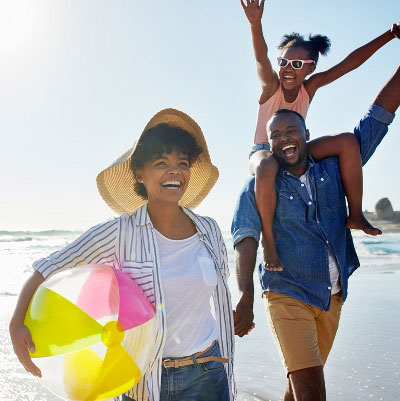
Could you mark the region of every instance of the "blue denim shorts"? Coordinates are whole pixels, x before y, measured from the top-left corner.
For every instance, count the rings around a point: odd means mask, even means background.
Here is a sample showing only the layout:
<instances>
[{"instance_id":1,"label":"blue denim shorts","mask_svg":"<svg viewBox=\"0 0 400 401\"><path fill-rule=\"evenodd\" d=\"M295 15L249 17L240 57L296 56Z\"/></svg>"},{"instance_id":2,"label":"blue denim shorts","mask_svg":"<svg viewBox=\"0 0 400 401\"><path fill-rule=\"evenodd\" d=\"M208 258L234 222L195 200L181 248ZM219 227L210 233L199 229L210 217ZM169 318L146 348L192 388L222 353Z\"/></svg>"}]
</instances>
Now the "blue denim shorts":
<instances>
[{"instance_id":1,"label":"blue denim shorts","mask_svg":"<svg viewBox=\"0 0 400 401\"><path fill-rule=\"evenodd\" d=\"M224 363L215 361L185 366L177 368L162 368L161 387L160 401L229 401L229 388ZM214 346L200 356L202 357L211 356L216 356L220 357L221 355L217 341ZM123 394L121 401L130 401L133 399ZM171 359L183 359L181 358L168 358Z\"/></svg>"},{"instance_id":2,"label":"blue denim shorts","mask_svg":"<svg viewBox=\"0 0 400 401\"><path fill-rule=\"evenodd\" d=\"M249 158L256 152L261 150L265 150L270 151L270 146L267 142L267 144L257 144L253 145L253 146L249 154Z\"/></svg>"}]
</instances>

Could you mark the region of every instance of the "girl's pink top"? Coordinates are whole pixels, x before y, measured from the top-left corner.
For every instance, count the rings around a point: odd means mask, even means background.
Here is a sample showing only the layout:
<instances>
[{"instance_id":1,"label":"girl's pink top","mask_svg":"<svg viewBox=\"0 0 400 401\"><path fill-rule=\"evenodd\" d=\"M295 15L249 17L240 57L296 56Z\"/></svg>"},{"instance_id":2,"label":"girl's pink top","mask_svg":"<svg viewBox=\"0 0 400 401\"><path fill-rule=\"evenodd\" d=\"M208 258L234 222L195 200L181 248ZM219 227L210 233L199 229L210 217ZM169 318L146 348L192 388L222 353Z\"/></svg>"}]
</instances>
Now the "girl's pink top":
<instances>
[{"instance_id":1,"label":"girl's pink top","mask_svg":"<svg viewBox=\"0 0 400 401\"><path fill-rule=\"evenodd\" d=\"M308 94L303 84L302 83L295 102L289 103L285 101L281 84L271 98L270 98L264 103L259 105L258 119L255 133L254 144L267 144L268 140L266 130L266 125L271 116L280 109L287 109L295 111L302 115L305 120L310 103Z\"/></svg>"}]
</instances>

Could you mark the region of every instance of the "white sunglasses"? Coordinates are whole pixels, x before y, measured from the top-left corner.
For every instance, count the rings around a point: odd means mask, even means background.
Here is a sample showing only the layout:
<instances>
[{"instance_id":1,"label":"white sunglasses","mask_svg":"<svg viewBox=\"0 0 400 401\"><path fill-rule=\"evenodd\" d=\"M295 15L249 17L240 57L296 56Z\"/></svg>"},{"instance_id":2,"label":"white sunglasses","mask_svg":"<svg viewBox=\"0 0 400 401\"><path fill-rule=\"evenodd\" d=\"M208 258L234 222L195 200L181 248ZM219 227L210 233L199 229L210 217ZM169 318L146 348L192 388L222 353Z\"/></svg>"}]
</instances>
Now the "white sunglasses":
<instances>
[{"instance_id":1,"label":"white sunglasses","mask_svg":"<svg viewBox=\"0 0 400 401\"><path fill-rule=\"evenodd\" d=\"M315 61L313 60L290 60L282 57L278 57L277 59L279 67L286 67L289 63L295 69L300 69L302 68L304 64L309 64L314 63L315 65Z\"/></svg>"}]
</instances>

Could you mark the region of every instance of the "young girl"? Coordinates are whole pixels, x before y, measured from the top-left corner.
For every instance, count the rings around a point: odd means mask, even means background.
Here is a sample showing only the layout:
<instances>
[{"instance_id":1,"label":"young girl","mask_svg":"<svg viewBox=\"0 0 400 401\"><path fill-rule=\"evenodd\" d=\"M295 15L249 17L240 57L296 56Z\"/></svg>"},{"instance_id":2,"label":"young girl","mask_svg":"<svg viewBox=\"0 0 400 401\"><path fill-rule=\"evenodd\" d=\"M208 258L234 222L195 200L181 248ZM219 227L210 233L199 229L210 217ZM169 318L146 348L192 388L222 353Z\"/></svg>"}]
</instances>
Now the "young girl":
<instances>
[{"instance_id":1,"label":"young girl","mask_svg":"<svg viewBox=\"0 0 400 401\"><path fill-rule=\"evenodd\" d=\"M278 59L279 73L275 72L268 57L268 49L263 36L261 21L265 0L246 0L246 4L241 0L242 7L250 24L258 73L262 86L262 91L259 101L259 112L252 155L250 161L250 170L256 177L256 201L261 221L263 237L262 242L264 253L264 267L269 270L282 270L282 265L277 254L272 227L276 204L275 177L279 167L277 162L270 152L266 131L266 124L273 113L280 109L289 109L299 112L305 119L310 104L317 90L360 66L380 48L394 38L400 36L399 24L393 24L392 28L365 45L354 51L338 64L326 71L306 77L314 72L320 54L325 55L329 50L331 41L325 36L315 35L306 40L296 33L284 36L279 48L282 52ZM362 169L358 142L352 134L340 134L342 135L322 137L312 141L308 144L310 152L315 159L338 156L341 174L349 208L347 228L360 229L371 235L381 234L380 230L372 226L365 218L362 211Z\"/></svg>"}]
</instances>

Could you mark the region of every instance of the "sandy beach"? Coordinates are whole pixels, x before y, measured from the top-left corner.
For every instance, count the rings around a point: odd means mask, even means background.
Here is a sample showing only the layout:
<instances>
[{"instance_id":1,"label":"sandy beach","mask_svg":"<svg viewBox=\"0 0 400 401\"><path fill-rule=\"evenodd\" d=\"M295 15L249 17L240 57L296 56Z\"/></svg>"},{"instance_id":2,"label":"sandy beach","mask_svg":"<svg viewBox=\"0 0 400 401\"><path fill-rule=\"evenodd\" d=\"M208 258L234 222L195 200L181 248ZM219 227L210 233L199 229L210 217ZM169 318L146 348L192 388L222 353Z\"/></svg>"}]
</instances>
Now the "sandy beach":
<instances>
[{"instance_id":1,"label":"sandy beach","mask_svg":"<svg viewBox=\"0 0 400 401\"><path fill-rule=\"evenodd\" d=\"M341 322L336 340L325 369L328 400L333 401L375 400L398 401L400 393L400 314L399 306L400 268L399 258L400 248L400 236L396 234L389 234L379 239L361 236L356 237L356 243L360 256L362 267L351 277L349 297L343 308ZM257 277L255 277L256 288L255 317L256 327L248 337L236 339L236 358L235 369L239 401L281 400L285 384L285 375L266 321ZM10 246L2 250L1 254L6 267L18 257L18 262L26 264L16 280L11 274L4 276L8 291L0 291L0 401L28 400L37 401L55 401L59 399L43 388L39 381L24 371L14 355L8 333L8 323L17 298L18 289L29 270L28 264L41 253L48 252L48 245L38 252L38 245L30 240L30 248L22 242L16 243L13 251ZM234 303L239 298L233 273L229 279ZM231 250L229 253L231 269L233 255ZM230 238L226 236L228 249L230 249ZM360 247L365 241L366 247ZM388 253L389 248L395 253Z\"/></svg>"}]
</instances>

